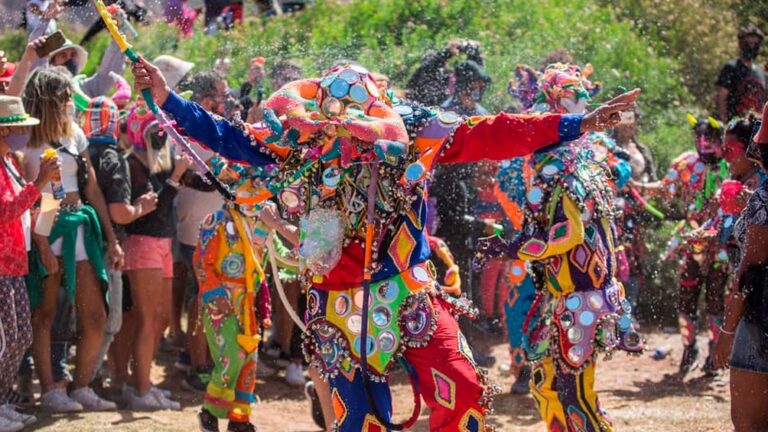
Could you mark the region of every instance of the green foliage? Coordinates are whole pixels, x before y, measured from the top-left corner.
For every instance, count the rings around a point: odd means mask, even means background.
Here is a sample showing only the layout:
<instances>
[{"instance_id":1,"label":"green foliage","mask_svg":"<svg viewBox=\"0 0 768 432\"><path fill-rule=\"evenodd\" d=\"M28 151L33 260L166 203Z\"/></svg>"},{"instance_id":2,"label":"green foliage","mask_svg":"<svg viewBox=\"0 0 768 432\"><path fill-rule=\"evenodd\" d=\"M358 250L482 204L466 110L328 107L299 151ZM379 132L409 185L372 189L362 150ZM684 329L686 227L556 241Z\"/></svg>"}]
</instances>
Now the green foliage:
<instances>
[{"instance_id":1,"label":"green foliage","mask_svg":"<svg viewBox=\"0 0 768 432\"><path fill-rule=\"evenodd\" d=\"M678 59L676 78L687 87L699 105L710 107L713 103L713 89L715 77L724 63L737 54L737 18L732 8L739 3L733 0L722 0L716 3L709 0L620 0L610 1L604 0L600 2L612 8L619 17L632 23L635 28L653 48L665 56Z\"/></svg>"},{"instance_id":2,"label":"green foliage","mask_svg":"<svg viewBox=\"0 0 768 432\"><path fill-rule=\"evenodd\" d=\"M707 104L711 81L722 62L735 52L734 14L727 10L733 0L720 1L715 12L706 0L625 0L597 2L589 0L471 0L461 1L439 0L320 0L304 12L265 20L251 19L238 29L209 38L199 26L192 38L180 40L174 27L159 22L139 29L140 39L135 41L136 49L150 59L160 54L172 54L196 63L196 70L211 68L216 58L229 57L232 61L229 84L237 85L244 79L249 58L259 55L267 58L267 67L280 59L290 58L302 62L306 75L316 75L339 59L352 59L389 76L396 87L403 87L427 50L440 49L452 38L470 38L480 41L486 61L486 70L494 80L483 102L491 110L499 110L511 102L505 88L515 65L522 62L536 66L553 49L566 49L578 64L591 63L594 67L593 79L602 82L603 90L596 103L615 95L618 85L626 88L641 87L641 139L655 151L660 172L664 173L671 159L685 149L692 147L684 112ZM649 281L648 293L658 293L677 285L669 263ZM109 38L103 33L89 47L91 58L87 70L94 71ZM0 46L14 54L23 46L17 33L0 35ZM657 256L664 242L663 235L650 238L653 250L650 256Z\"/></svg>"}]
</instances>

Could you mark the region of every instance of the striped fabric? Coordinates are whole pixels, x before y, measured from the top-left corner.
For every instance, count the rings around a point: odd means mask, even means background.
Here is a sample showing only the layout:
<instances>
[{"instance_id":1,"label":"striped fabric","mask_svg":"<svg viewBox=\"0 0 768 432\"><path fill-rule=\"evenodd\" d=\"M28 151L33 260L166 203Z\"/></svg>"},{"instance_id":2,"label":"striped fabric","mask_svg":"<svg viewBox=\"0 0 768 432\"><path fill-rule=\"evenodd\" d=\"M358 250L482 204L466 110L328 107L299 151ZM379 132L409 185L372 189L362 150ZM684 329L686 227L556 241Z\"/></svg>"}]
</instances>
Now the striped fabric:
<instances>
[{"instance_id":1,"label":"striped fabric","mask_svg":"<svg viewBox=\"0 0 768 432\"><path fill-rule=\"evenodd\" d=\"M119 133L119 111L115 103L108 97L100 96L91 100L84 114L83 125L83 129L86 135L89 139L96 138L104 138L113 139L117 141Z\"/></svg>"}]
</instances>

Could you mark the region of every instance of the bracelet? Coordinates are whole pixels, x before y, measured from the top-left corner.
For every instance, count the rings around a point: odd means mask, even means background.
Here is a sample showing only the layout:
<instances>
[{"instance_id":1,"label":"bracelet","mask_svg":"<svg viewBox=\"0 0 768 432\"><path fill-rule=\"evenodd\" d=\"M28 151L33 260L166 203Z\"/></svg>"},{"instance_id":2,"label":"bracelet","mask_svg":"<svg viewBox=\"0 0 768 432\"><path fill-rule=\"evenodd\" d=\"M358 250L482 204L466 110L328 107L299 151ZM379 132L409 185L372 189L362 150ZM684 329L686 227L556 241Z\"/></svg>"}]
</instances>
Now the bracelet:
<instances>
[{"instance_id":1,"label":"bracelet","mask_svg":"<svg viewBox=\"0 0 768 432\"><path fill-rule=\"evenodd\" d=\"M720 329L721 333L728 335L735 335L736 331L726 331L721 325Z\"/></svg>"},{"instance_id":2,"label":"bracelet","mask_svg":"<svg viewBox=\"0 0 768 432\"><path fill-rule=\"evenodd\" d=\"M169 177L166 181L166 183L177 190L181 188L181 184L177 181Z\"/></svg>"}]
</instances>

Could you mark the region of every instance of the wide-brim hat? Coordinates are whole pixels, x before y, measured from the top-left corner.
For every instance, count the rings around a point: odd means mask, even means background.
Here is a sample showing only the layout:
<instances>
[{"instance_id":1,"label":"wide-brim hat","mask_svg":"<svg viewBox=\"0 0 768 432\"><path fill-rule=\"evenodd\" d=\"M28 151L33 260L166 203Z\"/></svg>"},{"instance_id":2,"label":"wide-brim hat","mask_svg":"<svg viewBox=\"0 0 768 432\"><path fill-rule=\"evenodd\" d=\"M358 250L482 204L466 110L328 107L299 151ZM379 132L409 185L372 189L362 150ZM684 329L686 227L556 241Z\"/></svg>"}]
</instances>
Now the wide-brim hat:
<instances>
[{"instance_id":1,"label":"wide-brim hat","mask_svg":"<svg viewBox=\"0 0 768 432\"><path fill-rule=\"evenodd\" d=\"M22 98L11 96L0 95L0 127L21 126L34 126L40 123L38 119L30 116L26 113L23 105Z\"/></svg>"},{"instance_id":2,"label":"wide-brim hat","mask_svg":"<svg viewBox=\"0 0 768 432\"><path fill-rule=\"evenodd\" d=\"M49 54L49 62L59 53L65 50L70 49L74 49L76 54L75 55L75 63L77 67L76 73L79 74L83 69L87 63L88 57L88 53L82 46L78 45L67 39L66 38L64 45L57 49L53 51Z\"/></svg>"},{"instance_id":3,"label":"wide-brim hat","mask_svg":"<svg viewBox=\"0 0 768 432\"><path fill-rule=\"evenodd\" d=\"M160 55L154 59L153 63L159 68L165 78L167 83L170 88L175 88L182 79L191 71L195 64L169 55Z\"/></svg>"}]
</instances>

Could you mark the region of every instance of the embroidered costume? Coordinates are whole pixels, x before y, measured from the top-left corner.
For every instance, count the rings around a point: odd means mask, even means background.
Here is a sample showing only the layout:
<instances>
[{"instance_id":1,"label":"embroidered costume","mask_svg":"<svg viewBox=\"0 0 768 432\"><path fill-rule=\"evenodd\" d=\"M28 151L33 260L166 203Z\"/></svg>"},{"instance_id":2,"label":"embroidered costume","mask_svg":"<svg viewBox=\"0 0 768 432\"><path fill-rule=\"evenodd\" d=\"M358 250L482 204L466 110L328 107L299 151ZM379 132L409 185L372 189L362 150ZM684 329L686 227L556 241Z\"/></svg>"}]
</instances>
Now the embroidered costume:
<instances>
[{"instance_id":1,"label":"embroidered costume","mask_svg":"<svg viewBox=\"0 0 768 432\"><path fill-rule=\"evenodd\" d=\"M266 102L265 124L250 125L218 119L171 93L162 108L175 116L180 126L191 136L228 158L266 167L270 177L253 201L276 195L287 214L301 214L302 240L299 249L302 260L302 278L309 283L305 351L310 361L331 384L336 426L341 431L386 430L380 419L390 423L392 403L386 376L395 359L402 362L418 382L418 388L430 409L430 430L484 431L489 401L483 373L476 368L453 315L457 310L470 311L468 305L444 295L436 281L425 230L427 180L436 163L472 162L487 158L499 160L521 155L553 143L577 137L580 129L581 115L553 115L530 117L505 114L464 120L451 113L442 113L402 102L393 108L384 103L371 75L362 67L342 65L326 73L321 80L299 80L285 86ZM369 394L379 410L378 417L365 396ZM361 362L361 351L367 351L367 361ZM365 302L365 287L369 287L369 302Z\"/></svg>"},{"instance_id":2,"label":"embroidered costume","mask_svg":"<svg viewBox=\"0 0 768 432\"><path fill-rule=\"evenodd\" d=\"M606 145L601 134L588 134L563 146L537 151L524 162L533 175L526 182L526 200L522 209L524 224L519 235L507 243L495 236L483 242L478 258L506 253L518 259L545 264L543 283L547 290L539 293L526 321L530 321L534 312L541 311L541 316L535 324L527 327L527 358L533 364L531 390L538 404L542 418L550 431L613 431L610 419L600 406L594 387L597 354L601 352L608 354L617 349L635 353L643 350L643 341L632 325L630 303L625 299L622 285L616 278L616 254L617 240L614 222L614 185L609 182L607 173L612 168L605 151ZM593 88L586 79L590 68L583 71L576 66L557 64L549 67L541 77L540 94L532 101L544 104L553 112L583 111L589 99L588 89Z\"/></svg>"},{"instance_id":3,"label":"embroidered costume","mask_svg":"<svg viewBox=\"0 0 768 432\"><path fill-rule=\"evenodd\" d=\"M718 206L717 191L729 175L726 162L718 155L722 142L723 127L713 118L698 120L689 115L689 122L693 130L697 151L683 153L675 159L661 183L664 195L682 204L685 217L676 227L668 246L667 258L675 257L680 260L679 326L684 348L680 372L685 373L692 367L698 356L696 341L698 314L698 300L703 290L705 294L710 354L707 359L705 367L711 365L711 354L718 336L723 314L725 289L731 271L725 241L720 239L724 229L731 230L734 218L725 216Z\"/></svg>"}]
</instances>

